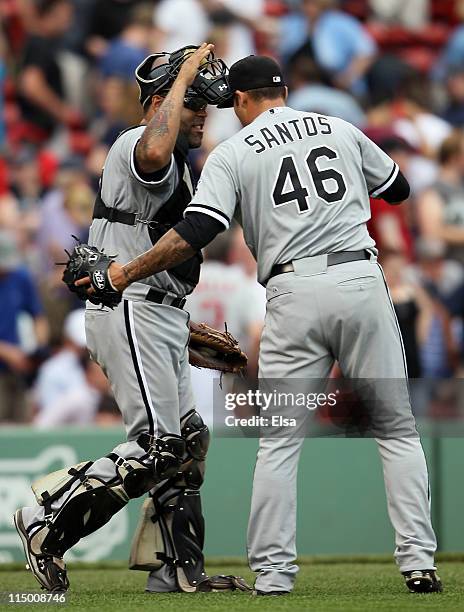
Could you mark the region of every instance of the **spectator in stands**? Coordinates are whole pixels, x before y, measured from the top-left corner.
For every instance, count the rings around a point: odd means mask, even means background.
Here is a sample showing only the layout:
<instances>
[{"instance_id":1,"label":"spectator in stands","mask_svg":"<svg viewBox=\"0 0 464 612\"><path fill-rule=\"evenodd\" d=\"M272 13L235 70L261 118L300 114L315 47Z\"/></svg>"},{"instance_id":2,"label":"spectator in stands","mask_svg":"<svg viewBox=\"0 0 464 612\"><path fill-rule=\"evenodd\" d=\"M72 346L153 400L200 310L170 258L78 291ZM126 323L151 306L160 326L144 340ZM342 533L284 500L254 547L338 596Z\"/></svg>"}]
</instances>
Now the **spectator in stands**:
<instances>
[{"instance_id":1,"label":"spectator in stands","mask_svg":"<svg viewBox=\"0 0 464 612\"><path fill-rule=\"evenodd\" d=\"M331 74L336 84L341 88L350 90L359 96L367 91L364 78L376 55L376 44L368 33L355 18L337 9L337 0L301 0L301 10L283 18L281 23L280 54L284 61L288 61L290 57L301 54L312 55L317 63L325 70Z\"/></svg>"},{"instance_id":2,"label":"spectator in stands","mask_svg":"<svg viewBox=\"0 0 464 612\"><path fill-rule=\"evenodd\" d=\"M29 412L25 394L25 382L24 377L32 371L32 363L28 356L21 346L18 324L19 316L23 313L27 313L33 318L33 326L37 347L44 347L48 341L48 326L43 315L40 301L30 273L21 265L14 236L2 230L0 234L0 300L1 306L0 329L0 421L17 422L24 422L28 420Z\"/></svg>"},{"instance_id":3,"label":"spectator in stands","mask_svg":"<svg viewBox=\"0 0 464 612\"><path fill-rule=\"evenodd\" d=\"M131 125L137 125L141 121L140 106L138 103L138 93L134 88L133 84L126 81L118 77L113 76L105 79L98 88L98 104L101 112L98 117L92 124L92 132L105 146L110 147L116 139L120 132Z\"/></svg>"},{"instance_id":4,"label":"spectator in stands","mask_svg":"<svg viewBox=\"0 0 464 612\"><path fill-rule=\"evenodd\" d=\"M249 369L256 375L258 349L265 312L265 289L260 286L255 278L250 278L241 265L232 265L228 262L230 254L231 238L230 234L225 234L217 237L205 251L205 262L202 267L199 283L194 292L187 299L186 309L190 312L193 320L205 322L215 328L222 328L226 322L243 349L249 356Z\"/></svg>"},{"instance_id":5,"label":"spectator in stands","mask_svg":"<svg viewBox=\"0 0 464 612\"><path fill-rule=\"evenodd\" d=\"M259 285L256 279L250 278L241 265L230 265L228 262L232 237L230 232L218 235L205 251L205 262L202 266L199 284L187 300L186 309L194 321L203 322L217 329L223 329L225 323L248 356L247 376L251 380L257 376L259 343L264 320L266 300L264 288ZM208 424L213 424L213 393L220 394L218 373L191 367L191 374L193 390L203 418ZM235 377L230 380L226 378L225 384L228 389L228 382L234 383Z\"/></svg>"},{"instance_id":6,"label":"spectator in stands","mask_svg":"<svg viewBox=\"0 0 464 612\"><path fill-rule=\"evenodd\" d=\"M239 225L235 224L231 233L231 242L229 252L228 263L231 265L237 265L241 267L249 278L256 280L257 276L257 269L256 262L245 242L242 228Z\"/></svg>"},{"instance_id":7,"label":"spectator in stands","mask_svg":"<svg viewBox=\"0 0 464 612\"><path fill-rule=\"evenodd\" d=\"M93 209L94 195L90 188L86 171L79 159L70 159L62 164L58 174L56 187L46 195L42 202L40 212L40 223L37 239L37 243L42 255L40 273L42 278L41 287L44 306L51 325L51 333L54 340L59 339L64 319L75 301L74 296L70 293L62 282L62 268L55 264L66 260L65 249L72 250L75 244L74 236L86 242Z\"/></svg>"},{"instance_id":8,"label":"spectator in stands","mask_svg":"<svg viewBox=\"0 0 464 612\"><path fill-rule=\"evenodd\" d=\"M131 12L139 5L143 4L153 6L153 2L145 0L93 0L88 22L88 36L86 44L86 49L89 54L98 60L105 52L110 41L118 37L123 30L130 19Z\"/></svg>"},{"instance_id":9,"label":"spectator in stands","mask_svg":"<svg viewBox=\"0 0 464 612\"><path fill-rule=\"evenodd\" d=\"M94 418L94 422L97 427L113 427L121 424L121 413L113 396L106 393L102 395L102 396L98 405L97 411Z\"/></svg>"},{"instance_id":10,"label":"spectator in stands","mask_svg":"<svg viewBox=\"0 0 464 612\"><path fill-rule=\"evenodd\" d=\"M408 261L412 258L413 238L410 228L411 224L411 201L405 206L393 206L380 199L371 199L371 218L368 224L368 229L380 252L387 251L402 253ZM411 162L413 150L404 140L391 133L387 134L378 139L373 139L398 165L402 173L408 178L411 170Z\"/></svg>"},{"instance_id":11,"label":"spectator in stands","mask_svg":"<svg viewBox=\"0 0 464 612\"><path fill-rule=\"evenodd\" d=\"M6 65L5 61L6 49L2 33L0 33L0 154L5 151L6 145L6 129L4 111L4 86L6 75Z\"/></svg>"},{"instance_id":12,"label":"spectator in stands","mask_svg":"<svg viewBox=\"0 0 464 612\"><path fill-rule=\"evenodd\" d=\"M385 250L381 254L381 262L385 275L402 335L409 378L419 378L422 374L420 348L427 338L433 315L433 305L432 301L425 291L416 283L409 282L405 272L408 261L401 252Z\"/></svg>"},{"instance_id":13,"label":"spectator in stands","mask_svg":"<svg viewBox=\"0 0 464 612\"><path fill-rule=\"evenodd\" d=\"M200 44L206 39L211 26L207 13L202 4L201 0L161 0L155 8L154 17L154 22L157 32L154 41L156 51L173 51L189 44Z\"/></svg>"},{"instance_id":14,"label":"spectator in stands","mask_svg":"<svg viewBox=\"0 0 464 612\"><path fill-rule=\"evenodd\" d=\"M417 218L420 234L426 238L431 238L442 241L446 246L446 257L457 260L464 265L464 186L463 182L464 166L464 132L457 130L445 139L439 151L439 159L440 165L438 178L434 184L420 195L417 202Z\"/></svg>"},{"instance_id":15,"label":"spectator in stands","mask_svg":"<svg viewBox=\"0 0 464 612\"><path fill-rule=\"evenodd\" d=\"M416 263L408 269L411 281L418 283L432 295L438 298L450 311L454 310L452 302L453 297L464 285L464 269L462 265L456 261L445 258L446 250L442 241L431 238L419 237L415 243Z\"/></svg>"},{"instance_id":16,"label":"spectator in stands","mask_svg":"<svg viewBox=\"0 0 464 612\"><path fill-rule=\"evenodd\" d=\"M48 429L65 425L88 425L94 422L102 407L103 415L99 418L100 424L108 424L107 416L110 411L110 406L115 404L110 392L109 382L98 364L91 360L86 352L80 359L80 364L84 373L84 382L80 381L61 393L57 394L54 400L46 403L43 408L36 416L33 424L42 429ZM121 421L119 412L118 419L110 418L109 425Z\"/></svg>"},{"instance_id":17,"label":"spectator in stands","mask_svg":"<svg viewBox=\"0 0 464 612\"><path fill-rule=\"evenodd\" d=\"M27 132L30 139L39 142L46 140L58 124L64 124L71 127L82 124L83 120L80 112L66 102L63 78L59 62L59 52L60 38L70 25L72 17L72 6L69 0L39 0L36 5L37 13L33 31L29 33L25 43L22 61L20 67L18 86L21 94L19 100L23 117L29 125Z\"/></svg>"},{"instance_id":18,"label":"spectator in stands","mask_svg":"<svg viewBox=\"0 0 464 612\"><path fill-rule=\"evenodd\" d=\"M450 133L452 128L446 121L435 114L431 107L430 82L422 75L416 75L405 85L404 92L402 96L394 106L399 118L393 124L394 131L424 156L434 159L442 143Z\"/></svg>"},{"instance_id":19,"label":"spectator in stands","mask_svg":"<svg viewBox=\"0 0 464 612\"><path fill-rule=\"evenodd\" d=\"M449 38L438 60L434 69L434 75L439 79L444 79L449 71L449 70L458 69L464 64L464 23L460 23L462 24L455 28L452 34ZM464 21L464 2L461 0L455 0L455 10L461 21Z\"/></svg>"},{"instance_id":20,"label":"spectator in stands","mask_svg":"<svg viewBox=\"0 0 464 612\"><path fill-rule=\"evenodd\" d=\"M397 24L412 30L419 30L423 28L427 25L430 14L430 0L369 0L369 4L373 14L373 18L378 20L387 25Z\"/></svg>"},{"instance_id":21,"label":"spectator in stands","mask_svg":"<svg viewBox=\"0 0 464 612\"><path fill-rule=\"evenodd\" d=\"M128 20L120 34L109 42L104 53L100 59L98 66L101 74L104 78L111 77L118 77L126 81L132 82L134 78L134 72L136 68L145 58L149 53L150 39L153 32L152 15L152 7L144 5L139 5L134 8L130 14Z\"/></svg>"},{"instance_id":22,"label":"spectator in stands","mask_svg":"<svg viewBox=\"0 0 464 612\"><path fill-rule=\"evenodd\" d=\"M413 269L417 278L430 293L436 295L452 317L452 336L455 346L459 347L459 355L461 363L460 370L457 374L458 378L463 376L462 364L464 356L464 267L456 261L444 259L445 248L442 242L436 240L420 238L417 244L418 266Z\"/></svg>"},{"instance_id":23,"label":"spectator in stands","mask_svg":"<svg viewBox=\"0 0 464 612\"><path fill-rule=\"evenodd\" d=\"M263 17L265 0L161 0L155 10L154 20L158 32L156 44L157 50L171 51L189 44L200 44L207 39L211 39L210 31L217 46L217 54L229 64L255 52L254 29L259 28L259 20Z\"/></svg>"},{"instance_id":24,"label":"spectator in stands","mask_svg":"<svg viewBox=\"0 0 464 612\"><path fill-rule=\"evenodd\" d=\"M464 127L464 70L463 66L452 68L449 72L446 79L446 83L447 103L442 113L442 117L453 126L459 128Z\"/></svg>"},{"instance_id":25,"label":"spectator in stands","mask_svg":"<svg viewBox=\"0 0 464 612\"><path fill-rule=\"evenodd\" d=\"M43 363L39 370L34 391L34 398L37 411L36 419L40 422L42 418L47 419L50 412L54 413L61 400L72 390L85 388L86 384L85 372L82 366L81 359L87 354L85 330L85 310L80 308L71 312L67 317L64 324L61 348L56 354ZM84 405L81 410L87 410Z\"/></svg>"},{"instance_id":26,"label":"spectator in stands","mask_svg":"<svg viewBox=\"0 0 464 612\"><path fill-rule=\"evenodd\" d=\"M45 194L45 190L41 180L39 164L36 150L31 147L25 146L14 155L11 160L11 166L10 187L11 191L16 198L20 210L23 212L30 210L36 207L38 202Z\"/></svg>"},{"instance_id":27,"label":"spectator in stands","mask_svg":"<svg viewBox=\"0 0 464 612\"><path fill-rule=\"evenodd\" d=\"M324 78L322 72L312 58L301 55L290 65L289 76L290 94L288 98L288 106L297 110L309 112L317 112L331 116L335 116L350 122L358 127L362 127L365 123L365 114L354 97L348 93L330 86L329 80Z\"/></svg>"},{"instance_id":28,"label":"spectator in stands","mask_svg":"<svg viewBox=\"0 0 464 612\"><path fill-rule=\"evenodd\" d=\"M433 315L424 333L421 352L422 376L426 378L443 378L452 376L458 364L458 339L455 335L447 302L463 282L463 271L461 266L444 258L445 251L442 244L438 240L421 238L416 245L417 266L411 269L411 276L426 292L433 303Z\"/></svg>"}]
</instances>

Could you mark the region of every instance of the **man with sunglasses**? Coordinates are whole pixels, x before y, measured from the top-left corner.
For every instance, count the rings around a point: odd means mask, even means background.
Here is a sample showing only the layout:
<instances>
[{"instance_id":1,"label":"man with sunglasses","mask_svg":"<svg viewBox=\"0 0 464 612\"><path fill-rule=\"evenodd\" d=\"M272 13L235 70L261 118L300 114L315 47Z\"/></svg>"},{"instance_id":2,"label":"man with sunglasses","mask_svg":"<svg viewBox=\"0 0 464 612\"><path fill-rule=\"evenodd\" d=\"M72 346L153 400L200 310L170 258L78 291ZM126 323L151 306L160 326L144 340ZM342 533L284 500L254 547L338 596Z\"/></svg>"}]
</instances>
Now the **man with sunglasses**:
<instances>
[{"instance_id":1,"label":"man with sunglasses","mask_svg":"<svg viewBox=\"0 0 464 612\"><path fill-rule=\"evenodd\" d=\"M151 571L146 590L154 592L227 590L246 586L234 577L207 577L203 555L204 525L199 492L203 479L209 432L195 408L188 361L189 316L183 309L186 295L194 289L199 277L201 253L197 253L177 267L134 284L115 309L101 308L88 302L86 316L87 348L108 376L126 428L127 440L101 459L85 462L46 476L32 486L39 505L19 509L15 515L15 524L23 544L29 566L38 582L49 591L67 590L69 583L62 555L84 536L101 527L132 498L151 492L142 507L142 514L132 547L130 564L131 568ZM187 47L170 54L151 54L136 70L144 116L141 124L123 132L109 151L102 176L89 238L90 244L127 262L151 248L163 234L180 221L193 193L193 180L187 156L188 150L201 146L207 104L218 104L228 93L225 64L214 58L213 45L204 44L199 47Z\"/></svg>"}]
</instances>

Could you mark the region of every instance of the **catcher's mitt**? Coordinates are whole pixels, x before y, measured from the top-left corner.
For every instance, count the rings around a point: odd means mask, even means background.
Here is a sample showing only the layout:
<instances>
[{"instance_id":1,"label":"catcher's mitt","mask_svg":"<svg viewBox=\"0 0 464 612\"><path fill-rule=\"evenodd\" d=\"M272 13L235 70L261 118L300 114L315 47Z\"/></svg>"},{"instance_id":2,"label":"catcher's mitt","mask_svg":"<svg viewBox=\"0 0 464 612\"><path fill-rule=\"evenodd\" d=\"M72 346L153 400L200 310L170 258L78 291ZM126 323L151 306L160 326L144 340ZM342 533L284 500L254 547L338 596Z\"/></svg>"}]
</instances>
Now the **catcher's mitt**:
<instances>
[{"instance_id":1,"label":"catcher's mitt","mask_svg":"<svg viewBox=\"0 0 464 612\"><path fill-rule=\"evenodd\" d=\"M197 588L197 592L210 592L233 591L238 590L247 592L251 592L253 590L242 577L230 575L215 575L200 583Z\"/></svg>"},{"instance_id":2,"label":"catcher's mitt","mask_svg":"<svg viewBox=\"0 0 464 612\"><path fill-rule=\"evenodd\" d=\"M197 367L217 370L226 373L240 373L247 367L247 355L241 350L237 341L227 330L223 332L216 330L203 323L199 324L190 321L189 360L190 364Z\"/></svg>"},{"instance_id":3,"label":"catcher's mitt","mask_svg":"<svg viewBox=\"0 0 464 612\"><path fill-rule=\"evenodd\" d=\"M115 258L105 254L104 252L86 244L79 244L74 247L72 254L68 253L69 259L64 270L62 279L68 287L70 291L74 292L82 300L89 300L93 303L113 308L119 304L122 297L122 293L113 288L108 275L108 268ZM91 296L86 293L90 285L79 286L75 285L76 280L89 276L91 284L95 292Z\"/></svg>"}]
</instances>

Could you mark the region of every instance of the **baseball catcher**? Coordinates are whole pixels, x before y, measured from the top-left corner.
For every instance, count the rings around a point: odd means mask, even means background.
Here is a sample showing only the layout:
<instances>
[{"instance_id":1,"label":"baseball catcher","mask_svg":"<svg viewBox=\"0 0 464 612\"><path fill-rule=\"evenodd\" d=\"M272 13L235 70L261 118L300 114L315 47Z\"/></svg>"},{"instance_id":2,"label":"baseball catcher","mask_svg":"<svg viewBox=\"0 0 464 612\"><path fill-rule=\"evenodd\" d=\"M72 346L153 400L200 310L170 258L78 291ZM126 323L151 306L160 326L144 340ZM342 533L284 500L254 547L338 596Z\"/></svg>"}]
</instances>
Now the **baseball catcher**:
<instances>
[{"instance_id":1,"label":"baseball catcher","mask_svg":"<svg viewBox=\"0 0 464 612\"><path fill-rule=\"evenodd\" d=\"M191 389L187 347L190 333L188 315L183 309L185 297L197 285L202 258L200 248L167 272L151 275L121 294L110 280L109 271L120 262L128 262L150 249L181 219L193 193L193 180L187 150L201 146L207 105L216 105L228 95L227 72L224 62L214 57L213 46L205 43L199 47L185 47L175 52L150 55L135 71L144 115L142 123L121 133L107 155L89 235L89 245L77 244L66 265L63 281L86 302L86 337L90 354L108 376L125 425L127 440L96 461L85 461L46 476L32 485L38 504L18 509L14 521L30 568L41 586L50 591L65 591L69 585L63 554L82 538L100 528L132 499L150 493L143 505L141 519L132 543L130 567L150 571L147 590L155 592L248 589L240 577L207 577L203 555L204 525L200 496L209 441L208 429L197 411ZM227 330L222 336L199 326L195 357L198 365L217 364L222 360L231 368L241 368L246 360ZM91 282L93 295L86 295L86 282ZM209 333L212 344L204 346Z\"/></svg>"}]
</instances>

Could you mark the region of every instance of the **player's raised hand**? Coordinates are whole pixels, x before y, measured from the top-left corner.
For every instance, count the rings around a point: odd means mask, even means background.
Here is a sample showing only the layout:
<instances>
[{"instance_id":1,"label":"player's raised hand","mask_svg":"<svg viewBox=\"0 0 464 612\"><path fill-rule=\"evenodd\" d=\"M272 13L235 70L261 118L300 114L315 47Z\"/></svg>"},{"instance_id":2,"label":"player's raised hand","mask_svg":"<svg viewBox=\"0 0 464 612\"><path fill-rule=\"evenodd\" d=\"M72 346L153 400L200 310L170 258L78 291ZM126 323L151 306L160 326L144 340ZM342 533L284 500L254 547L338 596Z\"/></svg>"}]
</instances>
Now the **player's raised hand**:
<instances>
[{"instance_id":1,"label":"player's raised hand","mask_svg":"<svg viewBox=\"0 0 464 612\"><path fill-rule=\"evenodd\" d=\"M214 44L204 43L184 61L178 75L177 79L183 80L188 88L193 82L202 63L214 50Z\"/></svg>"}]
</instances>

